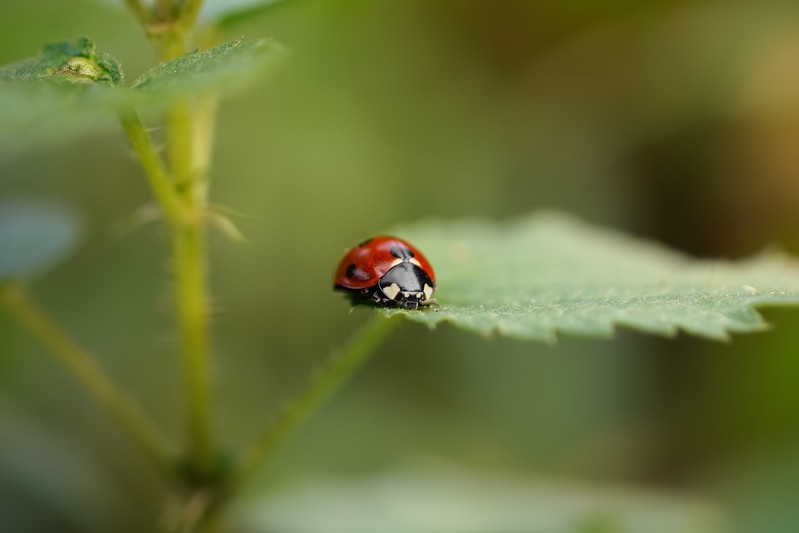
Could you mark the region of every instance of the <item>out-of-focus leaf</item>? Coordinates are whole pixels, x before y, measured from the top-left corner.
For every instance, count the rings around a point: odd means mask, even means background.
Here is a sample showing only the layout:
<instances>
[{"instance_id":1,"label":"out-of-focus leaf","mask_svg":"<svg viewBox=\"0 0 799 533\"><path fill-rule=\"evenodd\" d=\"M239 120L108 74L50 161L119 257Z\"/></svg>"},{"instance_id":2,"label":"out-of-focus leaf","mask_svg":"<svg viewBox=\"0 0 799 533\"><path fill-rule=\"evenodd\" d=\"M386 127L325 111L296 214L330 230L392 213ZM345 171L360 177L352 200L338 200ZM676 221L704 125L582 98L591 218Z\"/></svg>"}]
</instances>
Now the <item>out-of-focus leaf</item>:
<instances>
[{"instance_id":1,"label":"out-of-focus leaf","mask_svg":"<svg viewBox=\"0 0 799 533\"><path fill-rule=\"evenodd\" d=\"M479 475L452 469L437 468L396 471L361 480L327 480L307 481L266 496L264 500L245 503L240 511L240 521L246 531L279 531L283 533L478 533L492 532L513 533L715 533L721 531L722 521L719 511L707 503L656 494L644 490L582 485L560 481L545 482L491 475Z\"/></svg>"},{"instance_id":2,"label":"out-of-focus leaf","mask_svg":"<svg viewBox=\"0 0 799 533\"><path fill-rule=\"evenodd\" d=\"M558 332L590 336L608 337L620 325L650 333L673 336L680 330L711 339L727 340L729 333L763 330L768 326L754 307L773 304L799 305L799 261L774 253L735 263L693 260L658 245L594 227L560 214L543 213L507 223L476 221L433 222L409 227L398 232L419 246L437 270L437 297L440 305L416 311L385 309L386 314L401 313L411 320L433 326L443 322L483 334L494 333L524 339L552 341Z\"/></svg>"},{"instance_id":3,"label":"out-of-focus leaf","mask_svg":"<svg viewBox=\"0 0 799 533\"><path fill-rule=\"evenodd\" d=\"M285 49L273 40L265 39L246 40L240 39L225 43L205 51L196 51L157 66L140 77L135 84L135 89L144 96L144 102L150 104L158 104L170 99L200 95L210 91L221 90L227 92L248 85L260 77L285 56Z\"/></svg>"},{"instance_id":4,"label":"out-of-focus leaf","mask_svg":"<svg viewBox=\"0 0 799 533\"><path fill-rule=\"evenodd\" d=\"M111 87L103 85L81 85L66 83L52 83L37 81L0 83L0 158L14 155L32 145L68 134L73 137L81 132L107 125L113 115L105 111L117 104L122 93L128 90L121 87Z\"/></svg>"},{"instance_id":5,"label":"out-of-focus leaf","mask_svg":"<svg viewBox=\"0 0 799 533\"><path fill-rule=\"evenodd\" d=\"M29 144L68 132L73 134L104 122L102 111L131 99L130 90L119 86L123 79L122 70L117 61L107 54L97 53L94 43L88 38L83 37L73 41L65 41L46 45L37 57L21 60L0 69L0 157L23 150Z\"/></svg>"},{"instance_id":6,"label":"out-of-focus leaf","mask_svg":"<svg viewBox=\"0 0 799 533\"><path fill-rule=\"evenodd\" d=\"M114 520L115 513L123 509L126 502L118 487L101 468L91 452L66 439L51 428L38 426L4 409L0 409L0 453L5 459L0 462L0 519L4 531L100 531Z\"/></svg>"},{"instance_id":7,"label":"out-of-focus leaf","mask_svg":"<svg viewBox=\"0 0 799 533\"><path fill-rule=\"evenodd\" d=\"M26 144L67 132L72 133L102 124L109 110L123 108L164 107L179 98L198 96L211 92L228 93L252 83L267 72L284 56L284 49L275 42L265 39L232 41L202 52L196 51L159 65L143 75L133 88L117 85L122 79L122 71L111 57L96 53L94 45L87 37L73 42L63 42L46 46L39 57L18 62L0 69L0 156L23 149Z\"/></svg>"},{"instance_id":8,"label":"out-of-focus leaf","mask_svg":"<svg viewBox=\"0 0 799 533\"><path fill-rule=\"evenodd\" d=\"M7 201L0 204L0 282L29 277L45 270L60 261L76 247L80 234L80 224L76 215L70 211L58 205L39 201Z\"/></svg>"},{"instance_id":9,"label":"out-of-focus leaf","mask_svg":"<svg viewBox=\"0 0 799 533\"><path fill-rule=\"evenodd\" d=\"M799 515L796 511L796 495L799 489L799 439L789 437L778 444L770 443L762 447L754 447L746 452L731 456L725 461L717 465L704 480L707 486L703 489L717 495L727 508L736 533L779 533L799 530Z\"/></svg>"},{"instance_id":10,"label":"out-of-focus leaf","mask_svg":"<svg viewBox=\"0 0 799 533\"><path fill-rule=\"evenodd\" d=\"M87 37L82 37L74 41L64 41L46 45L40 54L35 58L28 59L0 68L0 81L26 81L37 80L62 81L80 83L99 83L115 85L123 81L123 75L121 67L115 59L107 54L97 54L95 45L92 40Z\"/></svg>"}]
</instances>

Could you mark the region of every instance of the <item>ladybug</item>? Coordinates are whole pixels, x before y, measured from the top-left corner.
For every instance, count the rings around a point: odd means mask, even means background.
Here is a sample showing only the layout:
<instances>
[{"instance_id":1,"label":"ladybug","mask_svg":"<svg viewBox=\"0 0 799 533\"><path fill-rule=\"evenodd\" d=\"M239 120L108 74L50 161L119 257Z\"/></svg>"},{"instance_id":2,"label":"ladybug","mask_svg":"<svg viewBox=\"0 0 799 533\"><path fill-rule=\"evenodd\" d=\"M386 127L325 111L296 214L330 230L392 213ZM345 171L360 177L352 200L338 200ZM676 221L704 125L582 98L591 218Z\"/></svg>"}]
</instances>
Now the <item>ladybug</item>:
<instances>
[{"instance_id":1,"label":"ladybug","mask_svg":"<svg viewBox=\"0 0 799 533\"><path fill-rule=\"evenodd\" d=\"M334 289L349 293L354 303L361 302L370 302L379 306L390 307L397 306L413 310L420 306L434 303L431 298L436 286L433 268L427 260L415 247L403 240L393 236L377 236L362 242L349 250L338 265L334 280Z\"/></svg>"}]
</instances>

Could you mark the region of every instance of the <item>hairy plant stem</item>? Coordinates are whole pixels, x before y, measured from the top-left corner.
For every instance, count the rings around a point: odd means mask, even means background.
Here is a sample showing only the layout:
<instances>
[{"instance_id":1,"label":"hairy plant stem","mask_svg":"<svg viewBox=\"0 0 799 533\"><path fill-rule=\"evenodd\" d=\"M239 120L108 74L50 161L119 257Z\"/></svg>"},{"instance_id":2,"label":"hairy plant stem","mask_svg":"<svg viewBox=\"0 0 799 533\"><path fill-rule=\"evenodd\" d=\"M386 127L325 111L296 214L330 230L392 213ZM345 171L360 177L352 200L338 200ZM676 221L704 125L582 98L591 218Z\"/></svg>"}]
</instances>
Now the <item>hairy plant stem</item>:
<instances>
[{"instance_id":1,"label":"hairy plant stem","mask_svg":"<svg viewBox=\"0 0 799 533\"><path fill-rule=\"evenodd\" d=\"M182 343L182 361L184 372L188 418L189 442L189 462L194 475L203 478L210 472L215 455L213 437L211 359L209 333L205 229L201 223L172 229L173 262L178 320Z\"/></svg>"},{"instance_id":2,"label":"hairy plant stem","mask_svg":"<svg viewBox=\"0 0 799 533\"><path fill-rule=\"evenodd\" d=\"M185 100L179 100L172 105L167 112L166 125L167 125L166 150L169 160L169 165L177 190L184 195L192 188L194 180L193 157L194 150L193 109L189 102Z\"/></svg>"},{"instance_id":3,"label":"hairy plant stem","mask_svg":"<svg viewBox=\"0 0 799 533\"><path fill-rule=\"evenodd\" d=\"M22 325L42 341L98 403L112 415L154 466L168 478L174 481L176 472L174 468L173 455L165 443L166 441L136 405L97 364L92 356L72 339L31 301L26 292L21 286L12 284L0 287L0 300Z\"/></svg>"},{"instance_id":4,"label":"hairy plant stem","mask_svg":"<svg viewBox=\"0 0 799 533\"><path fill-rule=\"evenodd\" d=\"M173 259L172 264L175 283L176 308L181 339L181 358L184 372L189 444L188 461L193 477L202 478L211 468L214 458L212 414L212 388L208 315L209 309L204 214L206 208L205 185L205 166L196 162L207 162L210 146L194 143L196 137L210 142L210 135L202 131L196 132L193 126L193 116L188 108L171 115L172 120L168 125L170 137L189 136L167 143L174 151L169 151L169 159L174 168L171 172L167 171L152 141L137 116L132 111L120 112L120 119L157 199L170 223ZM211 119L202 122L203 126L212 123ZM203 156L195 156L196 151L203 151Z\"/></svg>"},{"instance_id":5,"label":"hairy plant stem","mask_svg":"<svg viewBox=\"0 0 799 533\"><path fill-rule=\"evenodd\" d=\"M219 516L227 501L274 453L289 436L365 362L398 321L395 317L375 316L343 351L334 356L297 399L288 406L232 471L221 472L215 469L216 449L213 437L211 359L209 324L209 300L206 240L207 178L216 106L215 97L181 101L172 104L166 115L168 172L137 116L121 112L120 118L147 175L154 193L170 224L177 314L182 343L182 356L188 417L189 447L184 481L187 492L182 499L186 504L178 514L181 531L215 531L220 527ZM186 0L181 4L163 0L158 3L159 20L165 24L154 41L164 62L189 52L189 38L193 33L202 5L202 0Z\"/></svg>"},{"instance_id":6,"label":"hairy plant stem","mask_svg":"<svg viewBox=\"0 0 799 533\"><path fill-rule=\"evenodd\" d=\"M260 437L231 474L229 492L234 492L250 478L254 475L256 471L269 461L275 452L297 427L311 416L316 409L334 393L366 362L383 340L401 320L396 316L374 316L353 338L344 349L334 354L327 363L314 377L304 391L282 411L274 423Z\"/></svg>"},{"instance_id":7,"label":"hairy plant stem","mask_svg":"<svg viewBox=\"0 0 799 533\"><path fill-rule=\"evenodd\" d=\"M170 222L172 253L172 268L175 285L176 314L181 341L181 362L183 368L188 437L187 468L188 482L201 484L210 477L216 453L213 436L212 407L212 373L209 322L209 302L206 233L207 184L206 179L212 135L206 130L213 125L214 106L202 106L201 121L195 116L198 108L193 101L185 99L173 103L166 113L166 156L169 166L168 172L138 120L122 120L135 150L137 140L143 148L136 150L156 196ZM178 8L176 3L166 0L159 2L157 12L164 27L154 41L164 62L189 52L190 39L203 1L187 1Z\"/></svg>"},{"instance_id":8,"label":"hairy plant stem","mask_svg":"<svg viewBox=\"0 0 799 533\"><path fill-rule=\"evenodd\" d=\"M144 171L154 195L161 207L165 216L172 226L181 226L190 215L189 211L176 191L172 180L158 153L149 135L134 110L122 110L118 112L121 123L141 166Z\"/></svg>"},{"instance_id":9,"label":"hairy plant stem","mask_svg":"<svg viewBox=\"0 0 799 533\"><path fill-rule=\"evenodd\" d=\"M181 471L182 488L175 493L176 500L186 502L178 508L174 531L215 531L218 525L211 517L206 517L206 505L212 503L219 484L212 412L212 372L209 319L209 301L206 234L207 180L216 107L214 98L208 97L195 100L183 99L172 104L166 111L166 166L158 153L151 139L134 113L119 113L123 126L149 180L155 196L162 208L169 223L177 321L181 340L181 361L183 369L188 438L188 447ZM150 24L141 24L163 61L168 61L189 52L202 0L189 0L180 3L169 0L158 0Z\"/></svg>"},{"instance_id":10,"label":"hairy plant stem","mask_svg":"<svg viewBox=\"0 0 799 533\"><path fill-rule=\"evenodd\" d=\"M210 151L210 146L204 143L200 146L194 107L189 101L179 101L167 113L167 151L175 188L190 215L184 223L172 228L172 247L178 322L182 341L182 359L186 384L190 448L189 452L190 462L197 475L204 476L211 467L215 453L213 440L211 358L209 326L209 302L205 213L207 205L205 168L196 163L208 159L206 154Z\"/></svg>"}]
</instances>

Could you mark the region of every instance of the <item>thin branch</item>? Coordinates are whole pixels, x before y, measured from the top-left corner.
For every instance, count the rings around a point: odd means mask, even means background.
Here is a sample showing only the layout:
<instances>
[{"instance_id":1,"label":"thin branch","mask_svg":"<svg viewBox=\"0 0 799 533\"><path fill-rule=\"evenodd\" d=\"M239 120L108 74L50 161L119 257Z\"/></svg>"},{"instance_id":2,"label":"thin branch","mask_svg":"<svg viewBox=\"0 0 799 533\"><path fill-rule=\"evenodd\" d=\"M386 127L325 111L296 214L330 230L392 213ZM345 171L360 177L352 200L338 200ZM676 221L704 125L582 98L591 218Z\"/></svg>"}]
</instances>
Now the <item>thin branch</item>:
<instances>
[{"instance_id":1,"label":"thin branch","mask_svg":"<svg viewBox=\"0 0 799 533\"><path fill-rule=\"evenodd\" d=\"M192 188L195 180L193 160L195 151L194 140L194 123L195 109L186 101L182 99L170 106L166 116L167 132L166 143L169 166L173 178L178 188L185 193Z\"/></svg>"},{"instance_id":2,"label":"thin branch","mask_svg":"<svg viewBox=\"0 0 799 533\"><path fill-rule=\"evenodd\" d=\"M145 6L141 0L124 0L126 5L136 19L143 28L145 28L151 23L151 13Z\"/></svg>"},{"instance_id":3,"label":"thin branch","mask_svg":"<svg viewBox=\"0 0 799 533\"><path fill-rule=\"evenodd\" d=\"M10 285L0 289L0 300L22 325L43 342L96 401L112 415L147 457L167 478L174 479L175 475L172 459L173 455L165 443L166 441L140 409L113 381L97 364L92 355L74 341L30 300L25 290L20 285Z\"/></svg>"},{"instance_id":4,"label":"thin branch","mask_svg":"<svg viewBox=\"0 0 799 533\"><path fill-rule=\"evenodd\" d=\"M167 219L176 226L180 226L188 219L189 215L174 187L173 183L166 168L142 123L134 111L128 110L118 112L120 120L132 146L147 177L156 199L163 210Z\"/></svg>"},{"instance_id":5,"label":"thin branch","mask_svg":"<svg viewBox=\"0 0 799 533\"><path fill-rule=\"evenodd\" d=\"M158 15L159 20L167 22L172 22L173 6L173 0L156 0L155 5Z\"/></svg>"},{"instance_id":6,"label":"thin branch","mask_svg":"<svg viewBox=\"0 0 799 533\"><path fill-rule=\"evenodd\" d=\"M178 115L179 121L170 123L171 127L190 137L181 144L185 149L170 155L175 167L181 171L183 194L176 192L176 181L168 172L146 131L135 113L131 111L118 113L124 128L147 176L154 194L171 225L177 313L182 342L182 363L184 368L191 464L198 475L210 467L213 455L211 403L212 389L208 319L208 300L205 233L204 222L204 198L194 194L195 186L191 178L190 161L192 157L191 143L191 115L185 112Z\"/></svg>"},{"instance_id":7,"label":"thin branch","mask_svg":"<svg viewBox=\"0 0 799 533\"><path fill-rule=\"evenodd\" d=\"M205 233L204 222L204 203L193 194L193 183L184 184L187 194L180 195L176 190L175 181L168 172L146 131L135 113L131 111L119 113L120 119L149 181L154 194L171 225L177 313L182 342L182 357L186 386L191 463L198 474L210 466L213 453L212 444L210 355L208 325L208 302ZM189 167L184 158L192 158L191 150L175 153L176 165L181 170ZM191 115L182 113L179 117L189 123L177 125L182 134L191 135ZM185 146L191 146L190 140Z\"/></svg>"},{"instance_id":8,"label":"thin branch","mask_svg":"<svg viewBox=\"0 0 799 533\"><path fill-rule=\"evenodd\" d=\"M185 382L191 463L196 474L202 476L211 468L214 458L213 437L211 360L209 330L209 302L206 257L205 228L202 220L195 224L173 229L172 239L177 313L182 342L182 360Z\"/></svg>"},{"instance_id":9,"label":"thin branch","mask_svg":"<svg viewBox=\"0 0 799 533\"><path fill-rule=\"evenodd\" d=\"M293 432L301 424L349 378L366 362L389 332L401 321L396 317L375 316L353 339L347 347L333 356L322 370L314 378L302 394L286 407L268 430L261 436L232 473L230 489L235 490L248 479L264 464L268 461L279 447Z\"/></svg>"},{"instance_id":10,"label":"thin branch","mask_svg":"<svg viewBox=\"0 0 799 533\"><path fill-rule=\"evenodd\" d=\"M186 0L179 16L179 19L184 28L193 28L196 24L203 5L203 0Z\"/></svg>"},{"instance_id":11,"label":"thin branch","mask_svg":"<svg viewBox=\"0 0 799 533\"><path fill-rule=\"evenodd\" d=\"M198 161L205 161L210 153L210 136L199 136L198 108L188 102L181 101L174 104L167 113L167 153L172 177L182 203L192 215L185 225L173 228L172 235L173 261L178 322L182 341L182 361L185 381L190 449L190 462L196 475L203 476L213 468L215 449L212 404L213 394L209 316L209 300L206 230L207 183L205 173L208 165L199 165Z\"/></svg>"}]
</instances>

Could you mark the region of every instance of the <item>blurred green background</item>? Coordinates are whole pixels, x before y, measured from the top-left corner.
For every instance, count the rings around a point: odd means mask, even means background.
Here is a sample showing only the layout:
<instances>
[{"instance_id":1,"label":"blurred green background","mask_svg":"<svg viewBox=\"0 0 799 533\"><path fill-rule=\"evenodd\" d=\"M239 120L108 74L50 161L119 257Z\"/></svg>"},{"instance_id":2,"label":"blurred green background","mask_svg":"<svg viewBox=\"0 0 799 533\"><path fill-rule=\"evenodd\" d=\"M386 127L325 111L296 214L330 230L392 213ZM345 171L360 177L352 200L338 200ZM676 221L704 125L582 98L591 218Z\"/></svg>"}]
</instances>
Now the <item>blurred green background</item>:
<instances>
[{"instance_id":1,"label":"blurred green background","mask_svg":"<svg viewBox=\"0 0 799 533\"><path fill-rule=\"evenodd\" d=\"M619 0L564 2L449 0L295 0L226 29L228 38L272 36L292 50L291 60L266 82L221 104L212 175L212 200L247 215L239 222L249 241L242 246L212 235L218 427L225 445L236 450L256 435L334 348L342 345L365 318L330 290L332 271L345 247L405 221L447 217L507 218L542 207L557 207L703 257L739 258L774 243L799 252L799 6L795 1ZM259 484L273 491L292 480L320 475L363 476L431 457L471 469L578 480L586 485L623 484L701 497L721 506L732 532L799 532L799 335L796 310L766 312L776 330L720 345L689 338L663 340L623 331L612 341L563 338L556 347L477 337L446 327L434 332L408 324L393 336L367 368L291 440ZM34 297L72 332L178 441L183 436L181 383L175 353L177 337L172 321L165 232L155 224L120 235L117 228L151 198L144 179L112 117L98 116L95 128L1 151L0 197L42 196L76 205L88 223L88 240L76 256L33 286ZM27 531L144 531L151 528L163 496L160 482L107 418L37 343L0 313L0 530ZM126 12L92 1L6 0L0 4L0 64L31 56L45 43L87 34L122 63L131 81L156 61L146 41Z\"/></svg>"}]
</instances>

